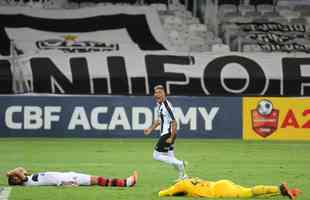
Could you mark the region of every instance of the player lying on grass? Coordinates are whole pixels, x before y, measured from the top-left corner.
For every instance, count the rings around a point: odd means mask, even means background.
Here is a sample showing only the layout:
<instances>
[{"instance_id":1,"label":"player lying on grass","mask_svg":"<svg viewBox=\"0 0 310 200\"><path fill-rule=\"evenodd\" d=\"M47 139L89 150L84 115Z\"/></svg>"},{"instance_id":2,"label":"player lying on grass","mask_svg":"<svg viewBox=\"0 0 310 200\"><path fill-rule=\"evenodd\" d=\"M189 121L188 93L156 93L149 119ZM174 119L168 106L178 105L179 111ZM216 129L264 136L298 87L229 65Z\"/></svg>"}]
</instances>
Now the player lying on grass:
<instances>
[{"instance_id":1,"label":"player lying on grass","mask_svg":"<svg viewBox=\"0 0 310 200\"><path fill-rule=\"evenodd\" d=\"M138 178L138 174L135 170L132 175L125 179L113 178L106 178L102 176L95 176L84 174L73 172L46 172L29 174L26 169L22 167L18 167L14 169L9 171L8 171L6 175L8 179L8 185L33 186L90 186L95 185L104 186L127 187L131 187L135 185Z\"/></svg>"},{"instance_id":2,"label":"player lying on grass","mask_svg":"<svg viewBox=\"0 0 310 200\"><path fill-rule=\"evenodd\" d=\"M214 182L202 180L198 178L189 178L178 182L174 185L167 189L160 191L159 194L160 197L169 196L180 196L197 197L220 198L240 198L263 197L268 197L281 195L286 196L293 200L299 195L301 191L297 188L289 189L286 183L284 183L279 186L272 186L260 185L252 187L244 187L236 184L228 180L221 180Z\"/></svg>"}]
</instances>

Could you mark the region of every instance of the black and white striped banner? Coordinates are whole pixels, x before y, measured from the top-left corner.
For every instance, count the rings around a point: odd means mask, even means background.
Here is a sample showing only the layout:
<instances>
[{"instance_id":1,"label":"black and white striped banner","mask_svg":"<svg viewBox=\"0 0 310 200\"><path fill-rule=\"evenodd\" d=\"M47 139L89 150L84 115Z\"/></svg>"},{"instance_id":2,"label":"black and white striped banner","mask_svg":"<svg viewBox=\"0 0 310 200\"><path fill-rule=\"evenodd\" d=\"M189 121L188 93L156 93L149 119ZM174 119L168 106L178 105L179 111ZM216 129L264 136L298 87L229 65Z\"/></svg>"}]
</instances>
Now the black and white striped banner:
<instances>
[{"instance_id":1,"label":"black and white striped banner","mask_svg":"<svg viewBox=\"0 0 310 200\"><path fill-rule=\"evenodd\" d=\"M109 50L121 50L123 46L127 47L123 50L129 51L127 49L136 50L136 46L141 50L165 50L170 48L167 45L166 36L162 28L157 11L149 7L139 6L106 6L90 8L76 9L43 10L28 8L22 8L0 7L0 54L7 55L10 53L10 40L14 40L18 49L24 52L31 51L36 47L38 50L47 49L64 49L68 52L73 49L80 49L84 46L87 49L98 49L96 51L100 51L105 48Z\"/></svg>"},{"instance_id":2,"label":"black and white striped banner","mask_svg":"<svg viewBox=\"0 0 310 200\"><path fill-rule=\"evenodd\" d=\"M213 95L228 96L232 95L243 96L310 96L310 58L302 54L298 56L289 54L245 53L207 54L195 54L191 55L167 51L157 52L149 51L129 52L123 55L118 52L110 52L109 54L95 53L66 54L59 52L42 52L32 56L18 57L15 68L20 69L19 74L22 78L24 83L30 83L31 92L40 93L77 94L148 95L153 93L153 87L158 84L165 85L169 94L174 95L183 95L198 96ZM2 85L9 87L11 73L8 60L0 60L4 80ZM2 91L9 90L2 87Z\"/></svg>"}]
</instances>

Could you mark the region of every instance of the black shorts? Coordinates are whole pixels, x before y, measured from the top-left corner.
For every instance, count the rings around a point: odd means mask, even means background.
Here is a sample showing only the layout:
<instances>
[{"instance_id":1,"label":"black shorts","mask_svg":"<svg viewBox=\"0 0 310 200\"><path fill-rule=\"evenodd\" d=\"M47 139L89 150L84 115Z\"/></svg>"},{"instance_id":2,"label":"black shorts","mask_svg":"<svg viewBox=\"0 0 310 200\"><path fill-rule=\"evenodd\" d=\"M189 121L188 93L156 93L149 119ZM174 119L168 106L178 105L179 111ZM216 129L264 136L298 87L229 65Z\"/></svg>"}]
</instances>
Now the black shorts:
<instances>
[{"instance_id":1,"label":"black shorts","mask_svg":"<svg viewBox=\"0 0 310 200\"><path fill-rule=\"evenodd\" d=\"M162 136L161 135L154 149L159 152L166 152L171 151L175 148L173 147L174 141L171 144L166 142L166 141L169 137L170 139L171 133L167 133L169 134L166 134Z\"/></svg>"}]
</instances>

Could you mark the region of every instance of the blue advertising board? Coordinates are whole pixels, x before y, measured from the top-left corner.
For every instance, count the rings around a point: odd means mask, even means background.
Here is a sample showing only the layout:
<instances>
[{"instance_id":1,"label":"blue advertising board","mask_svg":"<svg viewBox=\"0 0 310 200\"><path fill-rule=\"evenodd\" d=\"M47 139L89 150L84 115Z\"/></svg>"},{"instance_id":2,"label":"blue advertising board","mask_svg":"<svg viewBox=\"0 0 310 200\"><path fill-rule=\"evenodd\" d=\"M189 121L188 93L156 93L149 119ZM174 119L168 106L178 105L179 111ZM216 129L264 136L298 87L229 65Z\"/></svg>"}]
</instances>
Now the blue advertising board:
<instances>
[{"instance_id":1,"label":"blue advertising board","mask_svg":"<svg viewBox=\"0 0 310 200\"><path fill-rule=\"evenodd\" d=\"M0 96L0 137L98 137L144 137L143 129L150 126L157 117L156 104L151 96L58 96L24 96L8 95L6 96ZM178 126L178 137L182 137L193 138L197 137L214 138L242 138L242 99L239 97L194 97L172 96L168 98L174 108L175 116ZM157 136L159 132L158 129L153 137Z\"/></svg>"}]
</instances>

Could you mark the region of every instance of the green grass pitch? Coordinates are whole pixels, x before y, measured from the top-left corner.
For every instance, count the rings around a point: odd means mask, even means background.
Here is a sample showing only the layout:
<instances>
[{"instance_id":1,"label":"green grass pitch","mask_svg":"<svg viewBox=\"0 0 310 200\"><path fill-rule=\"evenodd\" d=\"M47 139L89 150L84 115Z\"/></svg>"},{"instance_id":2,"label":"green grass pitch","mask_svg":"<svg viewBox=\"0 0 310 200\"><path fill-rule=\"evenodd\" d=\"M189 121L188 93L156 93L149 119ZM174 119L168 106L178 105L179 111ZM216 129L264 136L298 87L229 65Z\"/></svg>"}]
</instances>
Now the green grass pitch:
<instances>
[{"instance_id":1,"label":"green grass pitch","mask_svg":"<svg viewBox=\"0 0 310 200\"><path fill-rule=\"evenodd\" d=\"M135 169L139 171L140 175L139 181L136 187L127 189L121 188L86 187L65 188L59 187L13 187L9 200L93 200L97 199L118 200L138 200L159 199L157 191L172 184L177 177L177 173L173 168L152 159L152 151L156 140L152 139L62 139L40 138L1 138L0 143L0 188L7 185L4 175L7 170L19 166L23 166L34 172L45 171L73 171L112 177L126 177ZM278 184L283 181L287 181L290 186L295 186L303 190L300 200L310 200L310 146L310 142L268 142L233 140L187 139L178 139L176 146L176 156L189 162L187 171L190 176L198 176L207 180L229 179L239 184L247 186L258 184ZM280 196L271 199L285 199ZM184 199L178 197L168 199Z\"/></svg>"}]
</instances>

